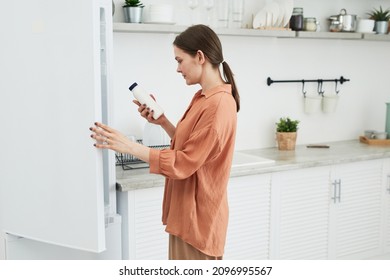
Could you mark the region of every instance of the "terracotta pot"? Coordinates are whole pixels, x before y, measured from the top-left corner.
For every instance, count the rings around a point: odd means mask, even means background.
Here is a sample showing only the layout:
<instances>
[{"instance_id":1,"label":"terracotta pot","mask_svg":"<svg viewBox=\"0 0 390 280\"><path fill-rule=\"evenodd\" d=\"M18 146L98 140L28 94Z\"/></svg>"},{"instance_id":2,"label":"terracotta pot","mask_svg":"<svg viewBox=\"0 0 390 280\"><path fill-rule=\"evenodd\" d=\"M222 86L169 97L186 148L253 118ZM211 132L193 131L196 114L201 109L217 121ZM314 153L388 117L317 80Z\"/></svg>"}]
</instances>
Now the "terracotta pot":
<instances>
[{"instance_id":1,"label":"terracotta pot","mask_svg":"<svg viewBox=\"0 0 390 280\"><path fill-rule=\"evenodd\" d=\"M297 137L297 132L277 132L276 135L277 136L278 148L280 150L295 150L296 141Z\"/></svg>"}]
</instances>

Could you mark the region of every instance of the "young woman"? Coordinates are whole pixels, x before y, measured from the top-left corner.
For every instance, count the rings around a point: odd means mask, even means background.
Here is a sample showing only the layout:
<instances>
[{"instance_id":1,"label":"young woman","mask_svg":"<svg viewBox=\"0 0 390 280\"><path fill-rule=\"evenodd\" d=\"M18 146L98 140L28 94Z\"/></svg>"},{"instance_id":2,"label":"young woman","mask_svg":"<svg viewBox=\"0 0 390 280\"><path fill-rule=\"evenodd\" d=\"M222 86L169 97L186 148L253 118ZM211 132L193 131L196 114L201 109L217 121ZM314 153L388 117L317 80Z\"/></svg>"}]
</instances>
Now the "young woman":
<instances>
[{"instance_id":1,"label":"young woman","mask_svg":"<svg viewBox=\"0 0 390 280\"><path fill-rule=\"evenodd\" d=\"M239 96L231 69L223 57L221 42L213 30L204 25L195 25L190 27L176 37L173 43L175 59L178 63L177 72L181 74L188 85L200 84L201 88L194 96L186 111L176 127L163 115L156 120L152 118L153 114L146 106L135 101L142 116L152 123L161 125L171 138L170 149L160 150L154 149L132 142L119 132L101 123L95 123L91 137L97 140L96 148L111 149L117 152L131 154L149 163L151 173L160 174L166 177L162 214L162 221L169 235L169 259L223 259L228 219L227 187L233 155L236 131L237 113L240 108ZM220 70L222 64L223 77Z\"/></svg>"}]
</instances>

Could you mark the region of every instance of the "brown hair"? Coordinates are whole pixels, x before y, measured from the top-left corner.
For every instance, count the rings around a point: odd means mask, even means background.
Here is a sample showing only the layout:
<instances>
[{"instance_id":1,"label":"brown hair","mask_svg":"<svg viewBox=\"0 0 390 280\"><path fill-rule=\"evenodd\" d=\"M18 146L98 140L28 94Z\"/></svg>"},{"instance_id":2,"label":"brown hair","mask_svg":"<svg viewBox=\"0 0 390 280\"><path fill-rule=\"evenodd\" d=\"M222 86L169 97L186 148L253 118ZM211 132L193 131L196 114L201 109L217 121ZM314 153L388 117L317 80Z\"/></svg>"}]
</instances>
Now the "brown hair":
<instances>
[{"instance_id":1,"label":"brown hair","mask_svg":"<svg viewBox=\"0 0 390 280\"><path fill-rule=\"evenodd\" d=\"M198 50L202 51L214 67L219 67L220 64L222 64L224 77L227 83L231 84L232 90L232 94L236 102L237 112L240 110L240 98L235 82L233 73L230 68L228 64L223 57L222 46L220 41L216 33L212 29L204 25L200 24L198 25L194 25L188 28L176 37L173 44L187 53L191 55L195 56Z\"/></svg>"}]
</instances>

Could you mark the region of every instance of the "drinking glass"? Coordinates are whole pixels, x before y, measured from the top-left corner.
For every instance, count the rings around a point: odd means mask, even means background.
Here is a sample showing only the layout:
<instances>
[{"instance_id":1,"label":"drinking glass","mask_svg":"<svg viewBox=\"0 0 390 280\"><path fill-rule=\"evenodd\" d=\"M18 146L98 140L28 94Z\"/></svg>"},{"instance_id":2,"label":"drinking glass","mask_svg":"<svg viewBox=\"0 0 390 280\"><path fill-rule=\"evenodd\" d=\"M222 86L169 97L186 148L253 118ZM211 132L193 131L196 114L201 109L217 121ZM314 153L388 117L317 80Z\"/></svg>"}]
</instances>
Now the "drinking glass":
<instances>
[{"instance_id":1,"label":"drinking glass","mask_svg":"<svg viewBox=\"0 0 390 280\"><path fill-rule=\"evenodd\" d=\"M244 11L244 0L232 0L232 23L233 27L237 28L241 28L242 26Z\"/></svg>"},{"instance_id":2,"label":"drinking glass","mask_svg":"<svg viewBox=\"0 0 390 280\"><path fill-rule=\"evenodd\" d=\"M195 24L194 23L194 9L198 8L199 2L198 0L188 0L187 2L188 6L191 10L191 25Z\"/></svg>"},{"instance_id":3,"label":"drinking glass","mask_svg":"<svg viewBox=\"0 0 390 280\"><path fill-rule=\"evenodd\" d=\"M211 10L214 8L214 0L203 0L205 8L206 8L207 12L207 25L211 25L212 18L211 14Z\"/></svg>"},{"instance_id":4,"label":"drinking glass","mask_svg":"<svg viewBox=\"0 0 390 280\"><path fill-rule=\"evenodd\" d=\"M217 0L217 5L218 23L218 27L225 28L227 28L229 23L229 5L230 1L224 0Z\"/></svg>"}]
</instances>

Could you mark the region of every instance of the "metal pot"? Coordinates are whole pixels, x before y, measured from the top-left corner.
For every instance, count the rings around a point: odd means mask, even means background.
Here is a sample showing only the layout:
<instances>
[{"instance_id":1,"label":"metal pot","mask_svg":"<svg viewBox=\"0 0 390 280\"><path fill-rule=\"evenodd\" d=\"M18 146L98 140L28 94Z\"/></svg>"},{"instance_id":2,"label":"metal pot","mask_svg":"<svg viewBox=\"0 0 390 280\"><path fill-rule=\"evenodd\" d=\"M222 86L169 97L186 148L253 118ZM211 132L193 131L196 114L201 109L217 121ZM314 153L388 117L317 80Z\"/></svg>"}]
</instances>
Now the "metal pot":
<instances>
[{"instance_id":1,"label":"metal pot","mask_svg":"<svg viewBox=\"0 0 390 280\"><path fill-rule=\"evenodd\" d=\"M357 15L347 14L346 9L342 9L339 15L332 16L328 19L331 21L330 26L330 31L355 32L356 31L357 21Z\"/></svg>"}]
</instances>

